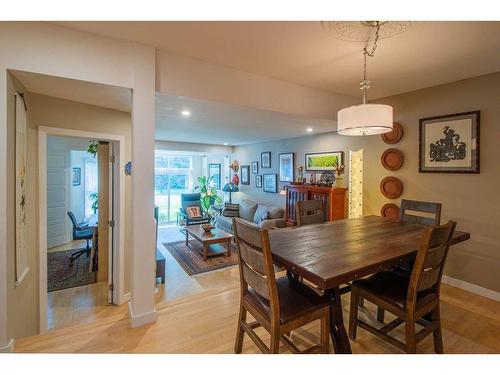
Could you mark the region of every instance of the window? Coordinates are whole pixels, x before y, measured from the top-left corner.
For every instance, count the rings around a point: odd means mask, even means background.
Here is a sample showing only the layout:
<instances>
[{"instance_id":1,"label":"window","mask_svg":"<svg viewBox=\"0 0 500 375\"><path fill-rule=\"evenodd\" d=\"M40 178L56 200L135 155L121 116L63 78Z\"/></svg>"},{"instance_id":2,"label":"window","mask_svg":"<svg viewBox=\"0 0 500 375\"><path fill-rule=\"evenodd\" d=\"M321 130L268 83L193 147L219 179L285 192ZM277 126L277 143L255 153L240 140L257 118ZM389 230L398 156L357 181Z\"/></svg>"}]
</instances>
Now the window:
<instances>
[{"instance_id":1,"label":"window","mask_svg":"<svg viewBox=\"0 0 500 375\"><path fill-rule=\"evenodd\" d=\"M182 193L190 192L194 188L193 183L199 175L194 176L193 161L193 157L188 155L176 155L160 150L156 150L155 155L155 203L159 208L159 220L160 224L172 223L176 221L177 216L180 206L180 198Z\"/></svg>"}]
</instances>

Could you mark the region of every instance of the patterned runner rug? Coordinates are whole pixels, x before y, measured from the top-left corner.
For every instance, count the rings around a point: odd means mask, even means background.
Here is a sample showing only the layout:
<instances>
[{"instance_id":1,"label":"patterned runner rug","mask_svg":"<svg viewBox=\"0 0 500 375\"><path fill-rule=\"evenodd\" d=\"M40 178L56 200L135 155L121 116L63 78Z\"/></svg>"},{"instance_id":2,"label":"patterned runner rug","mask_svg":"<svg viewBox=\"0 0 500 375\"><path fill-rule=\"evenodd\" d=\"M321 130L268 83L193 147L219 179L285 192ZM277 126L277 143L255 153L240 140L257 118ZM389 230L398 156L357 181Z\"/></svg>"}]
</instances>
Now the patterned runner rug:
<instances>
[{"instance_id":1,"label":"patterned runner rug","mask_svg":"<svg viewBox=\"0 0 500 375\"><path fill-rule=\"evenodd\" d=\"M231 257L228 257L224 254L208 258L206 262L204 260L202 255L196 250L203 248L200 242L196 240L189 240L190 247L189 248L185 245L185 241L181 241L163 244L165 247L181 266L186 273L191 276L208 272L223 268L237 265L238 263L236 246L231 242ZM225 247L225 244L221 245Z\"/></svg>"},{"instance_id":2,"label":"patterned runner rug","mask_svg":"<svg viewBox=\"0 0 500 375\"><path fill-rule=\"evenodd\" d=\"M74 261L73 266L70 266L70 255L79 249L72 249L64 251L48 253L47 256L47 274L48 292L85 285L97 282L96 281L96 272L88 272L90 257L88 257L84 254Z\"/></svg>"}]
</instances>

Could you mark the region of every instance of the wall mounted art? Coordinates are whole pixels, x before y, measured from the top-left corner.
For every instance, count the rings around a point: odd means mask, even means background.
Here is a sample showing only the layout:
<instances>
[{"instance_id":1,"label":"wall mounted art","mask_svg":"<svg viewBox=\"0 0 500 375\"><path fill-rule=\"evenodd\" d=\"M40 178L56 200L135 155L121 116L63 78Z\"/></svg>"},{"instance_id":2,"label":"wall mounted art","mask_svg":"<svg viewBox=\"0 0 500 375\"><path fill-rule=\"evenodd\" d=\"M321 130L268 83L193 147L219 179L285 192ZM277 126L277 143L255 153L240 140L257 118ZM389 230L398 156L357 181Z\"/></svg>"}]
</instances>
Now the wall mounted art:
<instances>
[{"instance_id":1,"label":"wall mounted art","mask_svg":"<svg viewBox=\"0 0 500 375\"><path fill-rule=\"evenodd\" d=\"M262 188L262 175L256 175L255 178L255 186L258 188Z\"/></svg>"},{"instance_id":2,"label":"wall mounted art","mask_svg":"<svg viewBox=\"0 0 500 375\"><path fill-rule=\"evenodd\" d=\"M271 152L262 152L261 155L261 168L271 168Z\"/></svg>"},{"instance_id":3,"label":"wall mounted art","mask_svg":"<svg viewBox=\"0 0 500 375\"><path fill-rule=\"evenodd\" d=\"M279 156L279 178L280 182L290 182L294 181L294 169L295 171L294 162L294 153L280 153Z\"/></svg>"},{"instance_id":4,"label":"wall mounted art","mask_svg":"<svg viewBox=\"0 0 500 375\"><path fill-rule=\"evenodd\" d=\"M258 172L258 163L257 161L253 161L252 164L252 174L257 174Z\"/></svg>"},{"instance_id":5,"label":"wall mounted art","mask_svg":"<svg viewBox=\"0 0 500 375\"><path fill-rule=\"evenodd\" d=\"M249 185L250 183L250 166L248 165L241 165L240 170L241 168L241 184L244 185Z\"/></svg>"},{"instance_id":6,"label":"wall mounted art","mask_svg":"<svg viewBox=\"0 0 500 375\"><path fill-rule=\"evenodd\" d=\"M395 144L399 142L402 138L404 134L404 132L402 126L398 123L394 122L392 131L385 133L381 135L382 140L387 144Z\"/></svg>"},{"instance_id":7,"label":"wall mounted art","mask_svg":"<svg viewBox=\"0 0 500 375\"><path fill-rule=\"evenodd\" d=\"M263 177L263 191L266 192L273 193L277 193L277 174L264 174Z\"/></svg>"},{"instance_id":8,"label":"wall mounted art","mask_svg":"<svg viewBox=\"0 0 500 375\"><path fill-rule=\"evenodd\" d=\"M480 173L480 151L479 147L480 115L479 111L468 112L420 119L420 123L419 134L420 138L419 153L419 173Z\"/></svg>"},{"instance_id":9,"label":"wall mounted art","mask_svg":"<svg viewBox=\"0 0 500 375\"><path fill-rule=\"evenodd\" d=\"M388 198L391 199L395 199L402 195L403 189L403 185L400 180L395 177L391 176L383 179L380 184L380 189L383 195Z\"/></svg>"},{"instance_id":10,"label":"wall mounted art","mask_svg":"<svg viewBox=\"0 0 500 375\"><path fill-rule=\"evenodd\" d=\"M388 170L394 171L399 170L402 166L404 162L404 158L403 153L399 150L394 148L390 148L390 149L385 150L381 157L381 161L383 166Z\"/></svg>"},{"instance_id":11,"label":"wall mounted art","mask_svg":"<svg viewBox=\"0 0 500 375\"><path fill-rule=\"evenodd\" d=\"M400 207L395 204L391 203L387 203L381 208L381 212L380 213L382 217L393 219L398 219L399 217L399 208Z\"/></svg>"},{"instance_id":12,"label":"wall mounted art","mask_svg":"<svg viewBox=\"0 0 500 375\"><path fill-rule=\"evenodd\" d=\"M306 171L333 171L339 166L344 164L344 155L343 151L334 151L336 152L311 153L305 154L305 163Z\"/></svg>"}]
</instances>

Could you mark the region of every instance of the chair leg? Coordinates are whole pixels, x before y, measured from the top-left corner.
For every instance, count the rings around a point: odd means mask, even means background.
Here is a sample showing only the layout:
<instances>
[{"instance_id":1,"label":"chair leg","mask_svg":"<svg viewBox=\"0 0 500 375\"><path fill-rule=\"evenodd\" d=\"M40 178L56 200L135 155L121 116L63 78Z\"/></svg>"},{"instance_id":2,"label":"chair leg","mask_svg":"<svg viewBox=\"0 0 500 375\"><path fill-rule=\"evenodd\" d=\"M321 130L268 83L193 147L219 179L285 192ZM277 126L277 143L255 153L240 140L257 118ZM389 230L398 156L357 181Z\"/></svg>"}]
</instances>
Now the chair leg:
<instances>
[{"instance_id":1,"label":"chair leg","mask_svg":"<svg viewBox=\"0 0 500 375\"><path fill-rule=\"evenodd\" d=\"M359 298L357 294L353 288L351 291L350 314L349 321L349 338L352 340L356 340L357 326L358 309L359 303Z\"/></svg>"},{"instance_id":2,"label":"chair leg","mask_svg":"<svg viewBox=\"0 0 500 375\"><path fill-rule=\"evenodd\" d=\"M327 314L321 318L321 334L320 332L321 338L321 345L323 348L323 353L327 354L330 352L329 343L330 345L329 326L329 311L328 314Z\"/></svg>"},{"instance_id":3,"label":"chair leg","mask_svg":"<svg viewBox=\"0 0 500 375\"><path fill-rule=\"evenodd\" d=\"M407 353L411 354L415 354L416 352L416 345L415 328L415 324L414 319L410 318L408 319L407 319L405 323L406 343L406 349Z\"/></svg>"},{"instance_id":4,"label":"chair leg","mask_svg":"<svg viewBox=\"0 0 500 375\"><path fill-rule=\"evenodd\" d=\"M433 333L434 348L435 352L439 354L443 354L443 346L441 328L440 314L440 310L439 306L433 310L432 313L432 322L437 322L437 326Z\"/></svg>"},{"instance_id":5,"label":"chair leg","mask_svg":"<svg viewBox=\"0 0 500 375\"><path fill-rule=\"evenodd\" d=\"M380 307L377 306L377 320L382 323L384 323L385 311L385 310Z\"/></svg>"},{"instance_id":6,"label":"chair leg","mask_svg":"<svg viewBox=\"0 0 500 375\"><path fill-rule=\"evenodd\" d=\"M280 338L279 325L276 326L278 327L272 327L271 331L270 349L270 353L273 354L279 354Z\"/></svg>"},{"instance_id":7,"label":"chair leg","mask_svg":"<svg viewBox=\"0 0 500 375\"><path fill-rule=\"evenodd\" d=\"M240 354L242 352L242 348L244 336L245 331L243 330L242 326L242 322L246 322L247 313L246 309L244 309L240 304L240 309L238 322L236 338L235 344L234 351L236 354Z\"/></svg>"}]
</instances>

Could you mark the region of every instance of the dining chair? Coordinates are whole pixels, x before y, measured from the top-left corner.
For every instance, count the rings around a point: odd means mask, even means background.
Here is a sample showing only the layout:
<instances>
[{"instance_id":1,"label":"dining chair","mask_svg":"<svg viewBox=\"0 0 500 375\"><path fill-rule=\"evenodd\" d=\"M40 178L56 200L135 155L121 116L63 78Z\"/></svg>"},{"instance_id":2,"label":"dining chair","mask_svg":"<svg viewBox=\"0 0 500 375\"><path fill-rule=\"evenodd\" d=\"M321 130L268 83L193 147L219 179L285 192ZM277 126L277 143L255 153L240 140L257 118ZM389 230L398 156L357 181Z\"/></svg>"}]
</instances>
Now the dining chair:
<instances>
[{"instance_id":1,"label":"dining chair","mask_svg":"<svg viewBox=\"0 0 500 375\"><path fill-rule=\"evenodd\" d=\"M441 213L441 204L439 203L410 200L402 199L401 204L399 216L399 220L405 222L411 223L415 223L425 225L435 226L440 225Z\"/></svg>"},{"instance_id":2,"label":"dining chair","mask_svg":"<svg viewBox=\"0 0 500 375\"><path fill-rule=\"evenodd\" d=\"M307 225L324 223L326 220L325 210L323 201L319 200L305 200L301 201L297 201L296 210L296 215L297 225L300 226Z\"/></svg>"},{"instance_id":3,"label":"dining chair","mask_svg":"<svg viewBox=\"0 0 500 375\"><path fill-rule=\"evenodd\" d=\"M330 310L328 301L324 296L320 296L304 284L286 276L276 279L274 271L268 232L246 223L238 218L233 218L234 233L237 245L240 276L241 294L236 340L234 349L235 353L241 353L245 332L263 353L279 353L280 341L290 350L295 353L329 353L329 320ZM301 351L287 336L290 332L316 320L320 320L320 343ZM269 348L253 330L258 327L262 327L271 335ZM247 311L256 319L252 322L247 322Z\"/></svg>"},{"instance_id":4,"label":"dining chair","mask_svg":"<svg viewBox=\"0 0 500 375\"><path fill-rule=\"evenodd\" d=\"M430 226L436 226L440 225L441 213L441 203L437 203L402 199L399 214L399 221L420 224ZM414 261L413 259L398 265L393 268L393 271L409 277L412 271ZM377 308L377 320L382 323L384 322L385 311L380 307Z\"/></svg>"},{"instance_id":5,"label":"dining chair","mask_svg":"<svg viewBox=\"0 0 500 375\"><path fill-rule=\"evenodd\" d=\"M456 222L451 221L444 225L426 229L422 236L412 272L410 277L389 271L382 271L364 279L357 280L352 283L349 326L349 337L355 341L358 326L385 340L408 353L416 353L416 344L432 332L434 341L434 349L436 353L443 353L440 316L440 292L441 280L451 240L456 226ZM394 320L380 328L375 327L358 318L358 301L360 297L382 307L396 316ZM388 334L391 331L403 323L405 324L405 335L406 339L404 343ZM425 327L418 332L415 331L415 323ZM422 318L429 313L431 317L430 321Z\"/></svg>"}]
</instances>

